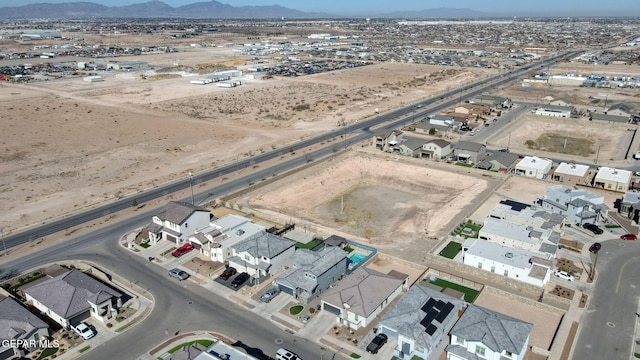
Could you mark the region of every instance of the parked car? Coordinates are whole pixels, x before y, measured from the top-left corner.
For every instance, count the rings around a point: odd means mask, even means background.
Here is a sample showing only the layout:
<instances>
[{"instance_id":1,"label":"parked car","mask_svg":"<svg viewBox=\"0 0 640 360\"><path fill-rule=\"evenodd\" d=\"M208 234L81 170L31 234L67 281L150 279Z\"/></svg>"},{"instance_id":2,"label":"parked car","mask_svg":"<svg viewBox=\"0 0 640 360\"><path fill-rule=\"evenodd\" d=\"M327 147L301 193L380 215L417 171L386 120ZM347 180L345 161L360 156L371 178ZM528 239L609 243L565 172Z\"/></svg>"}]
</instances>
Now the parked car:
<instances>
[{"instance_id":1,"label":"parked car","mask_svg":"<svg viewBox=\"0 0 640 360\"><path fill-rule=\"evenodd\" d=\"M554 273L555 276L562 279L569 281L573 281L575 280L573 276L567 272L566 271L556 270Z\"/></svg>"},{"instance_id":2,"label":"parked car","mask_svg":"<svg viewBox=\"0 0 640 360\"><path fill-rule=\"evenodd\" d=\"M237 270L233 267L227 267L219 277L220 279L224 280L228 280L229 278L237 273Z\"/></svg>"},{"instance_id":3,"label":"parked car","mask_svg":"<svg viewBox=\"0 0 640 360\"><path fill-rule=\"evenodd\" d=\"M174 277L179 279L181 281L186 279L190 276L186 271L175 268L170 270L169 271L168 273L170 277Z\"/></svg>"},{"instance_id":4,"label":"parked car","mask_svg":"<svg viewBox=\"0 0 640 360\"><path fill-rule=\"evenodd\" d=\"M95 332L84 322L81 322L75 326L72 325L71 328L75 333L83 339L86 340L90 339L95 336Z\"/></svg>"},{"instance_id":5,"label":"parked car","mask_svg":"<svg viewBox=\"0 0 640 360\"><path fill-rule=\"evenodd\" d=\"M589 251L592 253L597 253L601 248L601 243L597 242L595 243L594 243L590 246Z\"/></svg>"},{"instance_id":6,"label":"parked car","mask_svg":"<svg viewBox=\"0 0 640 360\"><path fill-rule=\"evenodd\" d=\"M625 234L620 236L620 238L623 240L637 240L637 236L633 234Z\"/></svg>"},{"instance_id":7,"label":"parked car","mask_svg":"<svg viewBox=\"0 0 640 360\"><path fill-rule=\"evenodd\" d=\"M248 273L244 272L236 276L232 282L232 287L236 288L238 287L247 281L250 277L250 276Z\"/></svg>"},{"instance_id":8,"label":"parked car","mask_svg":"<svg viewBox=\"0 0 640 360\"><path fill-rule=\"evenodd\" d=\"M585 223L582 227L588 230L597 235L601 234L604 232L601 228L594 224L589 223Z\"/></svg>"},{"instance_id":9,"label":"parked car","mask_svg":"<svg viewBox=\"0 0 640 360\"><path fill-rule=\"evenodd\" d=\"M386 343L388 339L387 335L380 333L381 334L377 334L374 338L369 344L366 349L366 351L372 354L377 354L380 348Z\"/></svg>"},{"instance_id":10,"label":"parked car","mask_svg":"<svg viewBox=\"0 0 640 360\"><path fill-rule=\"evenodd\" d=\"M276 360L302 360L300 357L291 351L283 348L281 348L277 350L276 355Z\"/></svg>"},{"instance_id":11,"label":"parked car","mask_svg":"<svg viewBox=\"0 0 640 360\"><path fill-rule=\"evenodd\" d=\"M271 301L274 297L278 295L280 291L277 287L275 287L268 289L261 297L261 301L267 303Z\"/></svg>"},{"instance_id":12,"label":"parked car","mask_svg":"<svg viewBox=\"0 0 640 360\"><path fill-rule=\"evenodd\" d=\"M185 254L194 249L193 245L190 243L185 243L173 252L172 253L173 256L175 257L179 257Z\"/></svg>"}]
</instances>

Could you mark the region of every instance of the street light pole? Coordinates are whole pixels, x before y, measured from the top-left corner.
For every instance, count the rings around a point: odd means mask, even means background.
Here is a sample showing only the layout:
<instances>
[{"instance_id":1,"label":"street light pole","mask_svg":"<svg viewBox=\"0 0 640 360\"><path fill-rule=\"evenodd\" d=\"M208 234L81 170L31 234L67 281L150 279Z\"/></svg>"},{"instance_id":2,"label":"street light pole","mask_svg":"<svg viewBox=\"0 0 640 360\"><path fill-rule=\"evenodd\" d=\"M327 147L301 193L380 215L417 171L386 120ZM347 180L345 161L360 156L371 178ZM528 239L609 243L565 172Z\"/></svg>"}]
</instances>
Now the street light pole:
<instances>
[{"instance_id":1,"label":"street light pole","mask_svg":"<svg viewBox=\"0 0 640 360\"><path fill-rule=\"evenodd\" d=\"M191 171L190 171L188 175L189 176L190 184L191 195L192 205L195 205L194 198L193 187L193 183L192 178L193 180L193 175Z\"/></svg>"}]
</instances>

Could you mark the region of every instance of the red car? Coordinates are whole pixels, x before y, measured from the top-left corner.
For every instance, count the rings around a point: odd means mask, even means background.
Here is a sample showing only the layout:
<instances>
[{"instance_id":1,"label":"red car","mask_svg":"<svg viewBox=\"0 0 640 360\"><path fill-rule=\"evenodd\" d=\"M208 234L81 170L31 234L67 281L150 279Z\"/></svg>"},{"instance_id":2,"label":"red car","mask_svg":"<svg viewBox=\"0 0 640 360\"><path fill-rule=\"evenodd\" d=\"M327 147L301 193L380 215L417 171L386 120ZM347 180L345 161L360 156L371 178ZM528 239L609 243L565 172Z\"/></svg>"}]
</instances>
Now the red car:
<instances>
[{"instance_id":1,"label":"red car","mask_svg":"<svg viewBox=\"0 0 640 360\"><path fill-rule=\"evenodd\" d=\"M233 267L227 267L219 277L220 279L224 280L228 280L229 278L237 273L237 270Z\"/></svg>"},{"instance_id":2,"label":"red car","mask_svg":"<svg viewBox=\"0 0 640 360\"><path fill-rule=\"evenodd\" d=\"M637 236L633 234L624 234L626 235L622 235L619 237L623 240L637 240Z\"/></svg>"},{"instance_id":3,"label":"red car","mask_svg":"<svg viewBox=\"0 0 640 360\"><path fill-rule=\"evenodd\" d=\"M194 249L193 245L190 243L185 243L173 252L172 253L173 256L175 257L179 257L185 254Z\"/></svg>"}]
</instances>

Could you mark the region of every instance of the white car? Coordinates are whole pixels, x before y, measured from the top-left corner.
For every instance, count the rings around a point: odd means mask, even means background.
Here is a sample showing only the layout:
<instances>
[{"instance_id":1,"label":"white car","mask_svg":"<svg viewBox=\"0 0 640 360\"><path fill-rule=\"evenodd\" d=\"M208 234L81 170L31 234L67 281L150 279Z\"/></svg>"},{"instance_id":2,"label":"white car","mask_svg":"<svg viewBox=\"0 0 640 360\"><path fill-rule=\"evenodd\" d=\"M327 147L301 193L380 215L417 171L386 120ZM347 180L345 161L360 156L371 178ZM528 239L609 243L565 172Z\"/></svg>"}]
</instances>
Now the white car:
<instances>
[{"instance_id":1,"label":"white car","mask_svg":"<svg viewBox=\"0 0 640 360\"><path fill-rule=\"evenodd\" d=\"M90 339L95 336L95 333L86 323L82 322L75 326L71 326L72 330L81 337L82 337L82 339L86 340Z\"/></svg>"},{"instance_id":2,"label":"white car","mask_svg":"<svg viewBox=\"0 0 640 360\"><path fill-rule=\"evenodd\" d=\"M569 281L573 281L575 280L573 276L574 275L572 275L565 271L556 270L554 273L555 276L562 279Z\"/></svg>"},{"instance_id":3,"label":"white car","mask_svg":"<svg viewBox=\"0 0 640 360\"><path fill-rule=\"evenodd\" d=\"M302 360L301 358L294 353L289 350L282 348L281 348L277 350L276 357L277 360Z\"/></svg>"}]
</instances>

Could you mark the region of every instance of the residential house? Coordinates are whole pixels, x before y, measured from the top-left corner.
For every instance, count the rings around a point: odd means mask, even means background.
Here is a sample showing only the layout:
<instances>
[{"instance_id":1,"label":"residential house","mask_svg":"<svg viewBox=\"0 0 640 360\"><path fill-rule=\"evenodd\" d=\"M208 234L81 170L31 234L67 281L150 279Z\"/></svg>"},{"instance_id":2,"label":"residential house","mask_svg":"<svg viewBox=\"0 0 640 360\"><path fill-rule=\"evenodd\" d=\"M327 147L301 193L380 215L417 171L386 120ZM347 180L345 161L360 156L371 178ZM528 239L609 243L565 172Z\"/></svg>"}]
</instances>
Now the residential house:
<instances>
[{"instance_id":1,"label":"residential house","mask_svg":"<svg viewBox=\"0 0 640 360\"><path fill-rule=\"evenodd\" d=\"M459 114L463 114L467 116L472 115L476 117L490 114L492 109L488 106L475 104L466 103L458 105L454 108L454 112Z\"/></svg>"},{"instance_id":2,"label":"residential house","mask_svg":"<svg viewBox=\"0 0 640 360\"><path fill-rule=\"evenodd\" d=\"M373 144L375 148L384 151L388 151L390 147L394 146L398 144L402 141L403 133L399 130L386 129L382 128L377 130L374 134Z\"/></svg>"},{"instance_id":3,"label":"residential house","mask_svg":"<svg viewBox=\"0 0 640 360\"><path fill-rule=\"evenodd\" d=\"M422 152L423 146L427 140L422 138L409 137L405 137L403 141L397 146L399 149L401 155L413 157L422 157Z\"/></svg>"},{"instance_id":4,"label":"residential house","mask_svg":"<svg viewBox=\"0 0 640 360\"><path fill-rule=\"evenodd\" d=\"M605 114L610 115L625 117L629 120L634 113L633 109L628 105L623 103L614 103L616 104L612 104L607 110Z\"/></svg>"},{"instance_id":5,"label":"residential house","mask_svg":"<svg viewBox=\"0 0 640 360\"><path fill-rule=\"evenodd\" d=\"M228 258L229 266L236 268L238 272L245 272L257 279L267 277L285 267L289 259L295 252L295 243L280 236L263 231L255 234L231 246L232 252L232 256Z\"/></svg>"},{"instance_id":6,"label":"residential house","mask_svg":"<svg viewBox=\"0 0 640 360\"><path fill-rule=\"evenodd\" d=\"M448 156L452 152L451 143L445 140L441 139L436 139L430 141L423 145L422 152L423 157L426 157L436 159L442 159Z\"/></svg>"},{"instance_id":7,"label":"residential house","mask_svg":"<svg viewBox=\"0 0 640 360\"><path fill-rule=\"evenodd\" d=\"M429 117L429 124L437 126L440 126L448 128L455 128L459 129L463 124L462 122L456 120L453 116L445 115L434 115L436 116Z\"/></svg>"},{"instance_id":8,"label":"residential house","mask_svg":"<svg viewBox=\"0 0 640 360\"><path fill-rule=\"evenodd\" d=\"M509 172L514 166L519 158L517 154L510 153L504 152L495 152L490 155L485 159L479 163L478 163L476 167L482 169L493 171L497 171L505 173Z\"/></svg>"},{"instance_id":9,"label":"residential house","mask_svg":"<svg viewBox=\"0 0 640 360\"><path fill-rule=\"evenodd\" d=\"M618 211L621 215L625 216L637 224L640 222L640 193L636 192L626 192L620 201Z\"/></svg>"},{"instance_id":10,"label":"residential house","mask_svg":"<svg viewBox=\"0 0 640 360\"><path fill-rule=\"evenodd\" d=\"M557 181L571 185L575 184L578 185L588 185L590 182L590 167L586 165L571 163L561 162L559 166L555 170L552 176L552 180Z\"/></svg>"},{"instance_id":11,"label":"residential house","mask_svg":"<svg viewBox=\"0 0 640 360\"><path fill-rule=\"evenodd\" d=\"M547 253L544 254L536 253L523 249L514 247L510 247L474 238L470 238L462 244L463 254L462 259L464 264L488 271L537 286L541 287L549 281L552 267L551 254Z\"/></svg>"},{"instance_id":12,"label":"residential house","mask_svg":"<svg viewBox=\"0 0 640 360\"><path fill-rule=\"evenodd\" d=\"M476 163L482 160L486 155L486 145L478 143L465 141L458 141L453 148L454 154L458 160L462 161L466 161Z\"/></svg>"},{"instance_id":13,"label":"residential house","mask_svg":"<svg viewBox=\"0 0 640 360\"><path fill-rule=\"evenodd\" d=\"M265 231L265 227L254 223L249 219L235 214L229 214L213 221L206 227L197 231L187 240L197 248L204 256L210 256L212 261L225 262L232 256L232 246L258 233Z\"/></svg>"},{"instance_id":14,"label":"residential house","mask_svg":"<svg viewBox=\"0 0 640 360\"><path fill-rule=\"evenodd\" d=\"M631 117L606 114L601 114L593 112L589 113L589 120L593 121L597 121L609 123L628 123L630 122L630 118Z\"/></svg>"},{"instance_id":15,"label":"residential house","mask_svg":"<svg viewBox=\"0 0 640 360\"><path fill-rule=\"evenodd\" d=\"M175 357L179 352L172 353L170 360L242 360L256 360L259 358L246 353L238 347L235 347L224 342L225 341L218 340L203 351L201 349L199 354L192 358L179 359ZM190 347L185 347L183 349L186 349ZM196 343L191 346L196 346ZM178 350L181 351L185 350Z\"/></svg>"},{"instance_id":16,"label":"residential house","mask_svg":"<svg viewBox=\"0 0 640 360\"><path fill-rule=\"evenodd\" d=\"M536 109L535 114L538 115L554 117L569 118L574 110L574 108L570 106L543 105L541 105Z\"/></svg>"},{"instance_id":17,"label":"residential house","mask_svg":"<svg viewBox=\"0 0 640 360\"><path fill-rule=\"evenodd\" d=\"M348 243L347 239L343 237L335 235L331 235L331 236L327 238L322 242L327 246L338 247L342 249L345 249Z\"/></svg>"},{"instance_id":18,"label":"residential house","mask_svg":"<svg viewBox=\"0 0 640 360\"><path fill-rule=\"evenodd\" d=\"M17 341L34 342L36 345L39 341L49 339L49 326L37 316L32 313L11 297L6 297L0 300L0 359L8 359L14 356L21 358L25 357L30 348L25 349L21 346L19 346Z\"/></svg>"},{"instance_id":19,"label":"residential house","mask_svg":"<svg viewBox=\"0 0 640 360\"><path fill-rule=\"evenodd\" d=\"M123 294L82 272L74 269L24 289L26 300L47 316L65 328L89 317L105 322L117 314L117 310L122 304L122 298Z\"/></svg>"},{"instance_id":20,"label":"residential house","mask_svg":"<svg viewBox=\"0 0 640 360\"><path fill-rule=\"evenodd\" d=\"M507 108L513 105L510 99L498 96L495 96L482 94L477 96L473 99L474 103L488 106L498 108Z\"/></svg>"},{"instance_id":21,"label":"residential house","mask_svg":"<svg viewBox=\"0 0 640 360\"><path fill-rule=\"evenodd\" d=\"M408 360L416 357L424 359L428 359L440 343L447 335L458 319L458 314L464 306L464 301L450 296L443 293L421 285L414 285L380 318L378 331L397 341L397 345L394 351L394 356L402 360Z\"/></svg>"},{"instance_id":22,"label":"residential house","mask_svg":"<svg viewBox=\"0 0 640 360\"><path fill-rule=\"evenodd\" d=\"M529 346L529 340L533 325L515 318L476 305L470 304L450 332L450 343L445 349L447 356L447 360L473 360L477 359L500 360L504 359L523 360Z\"/></svg>"},{"instance_id":23,"label":"residential house","mask_svg":"<svg viewBox=\"0 0 640 360\"><path fill-rule=\"evenodd\" d=\"M632 173L631 171L618 169L607 167L600 167L595 177L593 182L595 187L603 188L603 189L626 193L630 186Z\"/></svg>"},{"instance_id":24,"label":"residential house","mask_svg":"<svg viewBox=\"0 0 640 360\"><path fill-rule=\"evenodd\" d=\"M515 168L515 174L540 179L545 179L552 167L553 163L551 160L539 158L535 156L526 156L519 161Z\"/></svg>"},{"instance_id":25,"label":"residential house","mask_svg":"<svg viewBox=\"0 0 640 360\"><path fill-rule=\"evenodd\" d=\"M542 254L555 254L560 237L558 233L550 229L535 228L530 225L515 223L508 221L491 217L487 217L482 228L478 231L478 238L484 240L509 247L522 249Z\"/></svg>"},{"instance_id":26,"label":"residential house","mask_svg":"<svg viewBox=\"0 0 640 360\"><path fill-rule=\"evenodd\" d=\"M550 229L559 232L561 231L566 219L564 215L547 211L537 206L522 203L511 200L501 200L490 213L488 217L504 220L512 223L529 226L542 229Z\"/></svg>"},{"instance_id":27,"label":"residential house","mask_svg":"<svg viewBox=\"0 0 640 360\"><path fill-rule=\"evenodd\" d=\"M198 230L207 227L211 219L211 215L208 210L183 202L171 201L152 217L152 222L147 228L149 238L152 243L156 243L160 240L168 240L174 242L178 245L183 242Z\"/></svg>"},{"instance_id":28,"label":"residential house","mask_svg":"<svg viewBox=\"0 0 640 360\"><path fill-rule=\"evenodd\" d=\"M608 206L604 204L604 197L585 190L581 190L573 189L563 185L547 186L546 194L536 200L537 204L542 206L543 209L566 216L567 220L577 224L594 223L604 220L608 215Z\"/></svg>"},{"instance_id":29,"label":"residential house","mask_svg":"<svg viewBox=\"0 0 640 360\"><path fill-rule=\"evenodd\" d=\"M572 107L573 105L570 100L563 98L559 98L557 99L551 100L549 103L550 105L568 107Z\"/></svg>"},{"instance_id":30,"label":"residential house","mask_svg":"<svg viewBox=\"0 0 640 360\"><path fill-rule=\"evenodd\" d=\"M403 288L408 287L408 275L395 271L385 274L363 267L359 267L334 287L327 290L321 298L322 309L335 315L339 324L347 326L352 329L356 330L360 328L369 326L384 309L397 297L402 293Z\"/></svg>"},{"instance_id":31,"label":"residential house","mask_svg":"<svg viewBox=\"0 0 640 360\"><path fill-rule=\"evenodd\" d=\"M307 303L318 296L346 274L348 264L347 257L347 253L338 247L325 247L322 251L316 252L305 249L300 249L291 257L290 262L293 265L279 277L275 279L275 283L282 292L290 295L304 303Z\"/></svg>"}]
</instances>

